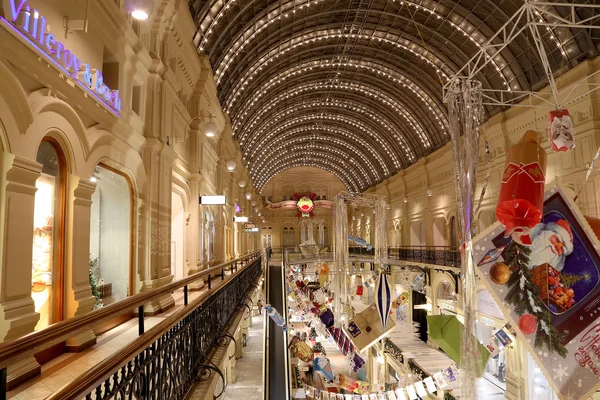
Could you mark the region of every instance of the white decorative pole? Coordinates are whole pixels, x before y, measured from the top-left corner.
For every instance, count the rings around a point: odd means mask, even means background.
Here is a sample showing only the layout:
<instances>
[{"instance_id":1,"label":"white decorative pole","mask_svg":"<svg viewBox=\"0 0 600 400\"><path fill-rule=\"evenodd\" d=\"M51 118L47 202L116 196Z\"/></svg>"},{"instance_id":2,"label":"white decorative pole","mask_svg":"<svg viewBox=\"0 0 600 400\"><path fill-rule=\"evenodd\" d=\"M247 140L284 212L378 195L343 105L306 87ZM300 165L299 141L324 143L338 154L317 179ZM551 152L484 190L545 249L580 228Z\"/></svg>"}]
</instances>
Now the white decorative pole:
<instances>
[{"instance_id":1,"label":"white decorative pole","mask_svg":"<svg viewBox=\"0 0 600 400\"><path fill-rule=\"evenodd\" d=\"M482 122L483 113L482 96L482 83L474 80L456 78L450 84L447 104L449 116L450 129L454 152L456 183L457 208L460 231L462 235L461 248L461 266L464 320L464 332L462 332L461 351L461 373L462 397L466 399L478 399L475 387L477 371L477 364L480 359L478 342L474 335L474 325L476 317L476 282L472 243L472 224L475 205L476 171L478 162L480 126Z\"/></svg>"}]
</instances>

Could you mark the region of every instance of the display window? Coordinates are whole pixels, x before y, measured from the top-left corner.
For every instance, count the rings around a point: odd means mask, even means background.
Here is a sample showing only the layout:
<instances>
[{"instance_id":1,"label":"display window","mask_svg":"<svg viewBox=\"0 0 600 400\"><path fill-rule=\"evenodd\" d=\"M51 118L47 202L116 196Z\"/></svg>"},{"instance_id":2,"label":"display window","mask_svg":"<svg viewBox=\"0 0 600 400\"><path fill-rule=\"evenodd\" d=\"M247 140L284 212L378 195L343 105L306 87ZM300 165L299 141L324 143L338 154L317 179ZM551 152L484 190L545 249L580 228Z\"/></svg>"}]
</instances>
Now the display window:
<instances>
[{"instance_id":1,"label":"display window","mask_svg":"<svg viewBox=\"0 0 600 400\"><path fill-rule=\"evenodd\" d=\"M53 140L47 139L40 144L36 159L42 166L41 176L37 179L34 207L33 244L32 255L32 287L31 291L36 311L40 314L40 318L35 328L37 331L63 319L63 280L64 258L64 228L66 185L66 165L64 157L58 144Z\"/></svg>"},{"instance_id":2,"label":"display window","mask_svg":"<svg viewBox=\"0 0 600 400\"><path fill-rule=\"evenodd\" d=\"M107 305L124 299L130 295L132 242L132 187L127 176L105 165L97 165L92 179L96 184L96 189L92 197L90 240L90 284L93 293L97 300L96 307Z\"/></svg>"}]
</instances>

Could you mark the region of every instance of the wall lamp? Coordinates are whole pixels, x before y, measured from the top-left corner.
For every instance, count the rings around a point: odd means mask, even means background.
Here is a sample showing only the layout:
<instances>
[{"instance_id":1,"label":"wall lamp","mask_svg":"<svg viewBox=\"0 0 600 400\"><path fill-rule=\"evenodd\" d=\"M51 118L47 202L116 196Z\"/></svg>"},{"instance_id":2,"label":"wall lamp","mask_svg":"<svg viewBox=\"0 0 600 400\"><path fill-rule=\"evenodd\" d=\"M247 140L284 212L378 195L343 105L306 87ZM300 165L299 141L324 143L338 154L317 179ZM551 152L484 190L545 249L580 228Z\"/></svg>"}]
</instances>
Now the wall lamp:
<instances>
[{"instance_id":1,"label":"wall lamp","mask_svg":"<svg viewBox=\"0 0 600 400\"><path fill-rule=\"evenodd\" d=\"M215 124L213 120L216 117L209 113L205 115L201 115L193 117L187 121L184 130L184 135L183 142L185 142L189 136L187 129L190 123L195 120L200 120L204 121L204 120L208 119L208 121L205 125L204 130L206 137L214 137L218 132L218 128L216 124Z\"/></svg>"},{"instance_id":2,"label":"wall lamp","mask_svg":"<svg viewBox=\"0 0 600 400\"><path fill-rule=\"evenodd\" d=\"M125 5L126 10L134 19L139 20L144 20L148 19L152 12L154 7L154 0L126 0Z\"/></svg>"}]
</instances>

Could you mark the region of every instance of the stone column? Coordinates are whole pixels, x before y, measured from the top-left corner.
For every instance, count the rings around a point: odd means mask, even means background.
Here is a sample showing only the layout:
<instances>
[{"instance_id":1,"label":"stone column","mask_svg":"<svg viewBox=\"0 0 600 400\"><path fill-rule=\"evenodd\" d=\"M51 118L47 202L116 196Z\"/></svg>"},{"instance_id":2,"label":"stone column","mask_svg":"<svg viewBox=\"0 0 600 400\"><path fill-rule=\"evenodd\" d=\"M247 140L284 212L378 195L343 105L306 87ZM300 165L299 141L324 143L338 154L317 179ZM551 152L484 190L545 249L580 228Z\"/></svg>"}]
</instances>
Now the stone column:
<instances>
[{"instance_id":1,"label":"stone column","mask_svg":"<svg viewBox=\"0 0 600 400\"><path fill-rule=\"evenodd\" d=\"M1 179L0 194L0 235L2 256L0 260L0 341L13 340L32 332L39 320L39 313L35 312L35 307L31 294L33 233L36 180L40 175L41 167L39 163L4 152L0 152L0 175ZM11 365L8 369L8 384L10 388L40 373L41 367L34 357L30 356L16 364Z\"/></svg>"},{"instance_id":2,"label":"stone column","mask_svg":"<svg viewBox=\"0 0 600 400\"><path fill-rule=\"evenodd\" d=\"M141 233L140 263L145 262L141 267L143 284L141 291L149 290L166 285L172 281L174 277L171 273L170 262L171 196L172 188L172 162L177 156L174 150L164 143L156 139L148 138L142 154L147 175L147 180L141 219L142 228ZM168 294L147 304L145 310L146 314L151 315L164 311L174 305L173 295ZM142 262L142 253L145 258Z\"/></svg>"},{"instance_id":3,"label":"stone column","mask_svg":"<svg viewBox=\"0 0 600 400\"><path fill-rule=\"evenodd\" d=\"M527 378L527 350L523 347L521 338L517 337L515 342L513 344L506 347L506 355L505 359L506 365L506 387L505 398L509 400L519 400L526 399L527 393L526 386Z\"/></svg>"},{"instance_id":4,"label":"stone column","mask_svg":"<svg viewBox=\"0 0 600 400\"><path fill-rule=\"evenodd\" d=\"M199 192L198 187L201 175L195 174L189 179L189 185L191 197L189 207L189 221L186 223L187 227L187 238L186 261L188 265L188 275L192 275L202 270L202 260L200 255L201 249L200 250L201 230L201 206L199 204ZM198 280L188 287L192 290L200 290L204 285L203 280Z\"/></svg>"},{"instance_id":5,"label":"stone column","mask_svg":"<svg viewBox=\"0 0 600 400\"><path fill-rule=\"evenodd\" d=\"M96 300L92 294L89 281L90 227L92 196L97 186L93 183L85 181L76 176L70 175L68 184L69 192L67 196L67 227L65 249L66 253L65 284L65 318L69 318L84 314L92 311ZM66 346L69 351L79 351L96 344L96 338L91 329L67 340Z\"/></svg>"}]
</instances>

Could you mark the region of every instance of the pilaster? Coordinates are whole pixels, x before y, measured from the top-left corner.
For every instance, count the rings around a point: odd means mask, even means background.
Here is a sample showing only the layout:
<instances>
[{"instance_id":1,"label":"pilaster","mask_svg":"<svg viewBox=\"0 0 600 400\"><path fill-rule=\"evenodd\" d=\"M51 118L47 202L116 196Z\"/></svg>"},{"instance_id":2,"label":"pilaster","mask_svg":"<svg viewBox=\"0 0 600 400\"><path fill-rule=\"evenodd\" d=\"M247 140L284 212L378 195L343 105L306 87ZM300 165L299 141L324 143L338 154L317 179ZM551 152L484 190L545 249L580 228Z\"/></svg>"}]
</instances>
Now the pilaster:
<instances>
[{"instance_id":1,"label":"pilaster","mask_svg":"<svg viewBox=\"0 0 600 400\"><path fill-rule=\"evenodd\" d=\"M92 294L89 282L90 227L92 196L96 188L94 183L85 181L71 174L69 185L67 220L66 260L65 287L65 317L70 318L81 315L92 311L96 300ZM67 340L66 346L69 351L80 351L95 344L96 338L91 329Z\"/></svg>"},{"instance_id":2,"label":"pilaster","mask_svg":"<svg viewBox=\"0 0 600 400\"><path fill-rule=\"evenodd\" d=\"M170 283L173 279L170 266L171 206L172 178L172 164L177 155L171 147L157 139L147 138L143 153L144 164L147 174L146 192L140 218L140 263L145 262L140 267L140 274L143 281L141 291L150 290ZM174 298L170 294L157 299L146 305L145 312L151 316L167 309L174 305Z\"/></svg>"},{"instance_id":3,"label":"pilaster","mask_svg":"<svg viewBox=\"0 0 600 400\"><path fill-rule=\"evenodd\" d=\"M0 152L0 243L0 251L2 255L0 265L0 341L13 340L33 332L39 320L31 294L33 233L36 181L41 171L41 165L36 162L6 153ZM41 365L31 356L8 367L8 386L11 388L41 372Z\"/></svg>"}]
</instances>

